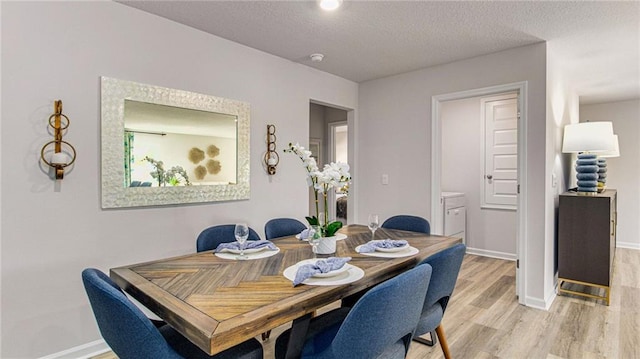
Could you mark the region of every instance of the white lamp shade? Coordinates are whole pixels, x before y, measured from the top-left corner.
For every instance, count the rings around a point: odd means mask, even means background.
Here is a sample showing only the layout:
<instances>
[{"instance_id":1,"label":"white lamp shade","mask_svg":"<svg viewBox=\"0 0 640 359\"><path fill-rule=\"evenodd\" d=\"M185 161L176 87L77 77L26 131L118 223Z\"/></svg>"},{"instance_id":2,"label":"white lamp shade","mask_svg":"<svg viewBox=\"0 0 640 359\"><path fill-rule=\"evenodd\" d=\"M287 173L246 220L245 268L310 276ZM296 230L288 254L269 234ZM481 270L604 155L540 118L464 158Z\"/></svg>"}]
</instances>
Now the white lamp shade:
<instances>
[{"instance_id":1,"label":"white lamp shade","mask_svg":"<svg viewBox=\"0 0 640 359\"><path fill-rule=\"evenodd\" d=\"M614 141L614 150L600 153L599 154L600 157L608 157L606 158L619 157L620 155L619 146L618 135L613 135Z\"/></svg>"},{"instance_id":2,"label":"white lamp shade","mask_svg":"<svg viewBox=\"0 0 640 359\"><path fill-rule=\"evenodd\" d=\"M566 153L585 152L605 152L614 150L613 128L611 122L585 122L565 126L564 131L562 152Z\"/></svg>"}]
</instances>

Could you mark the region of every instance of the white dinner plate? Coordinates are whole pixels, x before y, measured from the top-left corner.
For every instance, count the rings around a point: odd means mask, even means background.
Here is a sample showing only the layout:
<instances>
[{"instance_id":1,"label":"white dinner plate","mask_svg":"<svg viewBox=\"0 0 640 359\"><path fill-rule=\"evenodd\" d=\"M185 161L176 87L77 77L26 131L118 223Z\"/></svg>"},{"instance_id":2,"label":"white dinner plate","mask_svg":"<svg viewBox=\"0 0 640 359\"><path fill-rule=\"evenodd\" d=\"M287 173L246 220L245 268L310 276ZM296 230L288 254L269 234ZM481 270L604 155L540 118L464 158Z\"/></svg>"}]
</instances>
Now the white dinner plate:
<instances>
[{"instance_id":1,"label":"white dinner plate","mask_svg":"<svg viewBox=\"0 0 640 359\"><path fill-rule=\"evenodd\" d=\"M268 249L265 245L264 247L257 248L245 249L244 252L245 254L249 254L259 252L263 250ZM220 252L229 252L235 254L240 254L240 249L236 249L228 248Z\"/></svg>"},{"instance_id":2,"label":"white dinner plate","mask_svg":"<svg viewBox=\"0 0 640 359\"><path fill-rule=\"evenodd\" d=\"M346 239L347 237L348 236L342 233L336 233L336 239L337 241ZM300 234L297 234L295 235L296 239L300 239ZM306 239L301 239L304 241L308 241L308 238L304 238Z\"/></svg>"},{"instance_id":3,"label":"white dinner plate","mask_svg":"<svg viewBox=\"0 0 640 359\"><path fill-rule=\"evenodd\" d=\"M340 274L346 272L344 271L348 271L351 266L350 264L346 263L341 268L325 273L317 273L313 275L313 277L320 278L324 278L333 277Z\"/></svg>"},{"instance_id":4,"label":"white dinner plate","mask_svg":"<svg viewBox=\"0 0 640 359\"><path fill-rule=\"evenodd\" d=\"M245 252L245 254L248 258L246 259L251 260L265 258L276 255L281 251L278 247L277 250L261 250L256 252L250 253ZM219 252L214 254L215 256L226 259L237 260L238 254L227 252Z\"/></svg>"},{"instance_id":5,"label":"white dinner plate","mask_svg":"<svg viewBox=\"0 0 640 359\"><path fill-rule=\"evenodd\" d=\"M407 243L407 245L400 247L384 248L380 248L376 247L375 250L381 252L386 252L390 253L403 251L407 249L408 249L409 245Z\"/></svg>"},{"instance_id":6,"label":"white dinner plate","mask_svg":"<svg viewBox=\"0 0 640 359\"><path fill-rule=\"evenodd\" d=\"M359 250L362 245L355 247L355 251L360 254L369 256L385 258L396 258L412 256L419 253L419 250L416 248L411 246L401 247L402 249L401 251L389 252L384 252L378 251L367 253L360 253Z\"/></svg>"},{"instance_id":7,"label":"white dinner plate","mask_svg":"<svg viewBox=\"0 0 640 359\"><path fill-rule=\"evenodd\" d=\"M347 263L340 269L344 268L346 269L329 277L318 277L316 276L309 278L302 283L308 285L328 286L348 284L356 281L360 279L364 276L364 271L358 267ZM291 281L293 281L297 272L298 266L315 262L318 259L310 259L308 260L304 260L286 268L283 273L284 276ZM337 270L332 272L338 272Z\"/></svg>"}]
</instances>

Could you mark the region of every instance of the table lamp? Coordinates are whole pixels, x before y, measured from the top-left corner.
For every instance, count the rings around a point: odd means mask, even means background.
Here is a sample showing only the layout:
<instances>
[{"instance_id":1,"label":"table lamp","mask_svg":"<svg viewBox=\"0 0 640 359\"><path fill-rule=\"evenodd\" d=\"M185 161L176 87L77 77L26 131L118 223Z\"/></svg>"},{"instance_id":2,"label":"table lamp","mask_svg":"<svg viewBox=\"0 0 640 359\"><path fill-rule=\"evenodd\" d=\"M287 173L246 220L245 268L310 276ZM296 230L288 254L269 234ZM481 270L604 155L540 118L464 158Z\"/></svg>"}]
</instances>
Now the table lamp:
<instances>
[{"instance_id":1,"label":"table lamp","mask_svg":"<svg viewBox=\"0 0 640 359\"><path fill-rule=\"evenodd\" d=\"M598 190L598 173L599 169L598 164L597 154L615 150L614 143L613 127L611 122L584 122L574 124L566 125L564 129L563 144L562 152L567 153L578 153L576 164L576 174L578 190L578 194L594 195ZM606 167L602 173L606 173Z\"/></svg>"},{"instance_id":2,"label":"table lamp","mask_svg":"<svg viewBox=\"0 0 640 359\"><path fill-rule=\"evenodd\" d=\"M606 187L607 167L606 158L620 157L619 147L618 136L614 134L613 136L614 140L614 150L600 153L598 155L598 168L599 166L598 175L598 188L599 192L604 190Z\"/></svg>"}]
</instances>

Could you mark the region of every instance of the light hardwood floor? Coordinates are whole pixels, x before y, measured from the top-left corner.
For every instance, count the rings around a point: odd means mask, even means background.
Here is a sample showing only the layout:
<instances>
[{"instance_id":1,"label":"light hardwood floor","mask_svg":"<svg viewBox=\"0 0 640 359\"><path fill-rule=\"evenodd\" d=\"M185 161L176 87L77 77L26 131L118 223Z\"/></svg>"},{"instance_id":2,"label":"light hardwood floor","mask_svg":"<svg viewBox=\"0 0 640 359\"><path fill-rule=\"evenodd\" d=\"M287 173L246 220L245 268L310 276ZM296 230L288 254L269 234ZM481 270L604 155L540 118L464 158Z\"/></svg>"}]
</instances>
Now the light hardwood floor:
<instances>
[{"instance_id":1,"label":"light hardwood floor","mask_svg":"<svg viewBox=\"0 0 640 359\"><path fill-rule=\"evenodd\" d=\"M615 258L611 306L605 306L602 301L580 297L558 296L548 311L534 309L519 305L515 296L515 262L470 255L466 255L452 299L449 304L443 323L453 358L463 359L472 358L545 358L549 359L566 358L601 358L640 359L640 250L617 249ZM430 347L414 342L410 349L408 359L444 358L439 345ZM275 339L286 327L274 329L271 339L265 343L265 358L273 358L273 346ZM93 359L111 359L118 358L110 351Z\"/></svg>"}]
</instances>

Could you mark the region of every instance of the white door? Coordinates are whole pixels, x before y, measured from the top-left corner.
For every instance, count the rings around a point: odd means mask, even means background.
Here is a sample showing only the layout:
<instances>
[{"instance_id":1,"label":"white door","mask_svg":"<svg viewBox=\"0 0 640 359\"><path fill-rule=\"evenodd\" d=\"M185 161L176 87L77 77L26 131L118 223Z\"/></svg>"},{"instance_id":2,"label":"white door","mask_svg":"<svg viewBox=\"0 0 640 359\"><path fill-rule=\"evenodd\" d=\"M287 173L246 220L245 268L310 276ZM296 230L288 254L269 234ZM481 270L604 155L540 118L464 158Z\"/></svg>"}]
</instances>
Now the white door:
<instances>
[{"instance_id":1,"label":"white door","mask_svg":"<svg viewBox=\"0 0 640 359\"><path fill-rule=\"evenodd\" d=\"M481 102L483 113L483 148L484 178L482 178L481 203L482 208L492 208L516 210L518 186L517 179L518 113L517 94L507 94L498 96L483 98Z\"/></svg>"}]
</instances>

